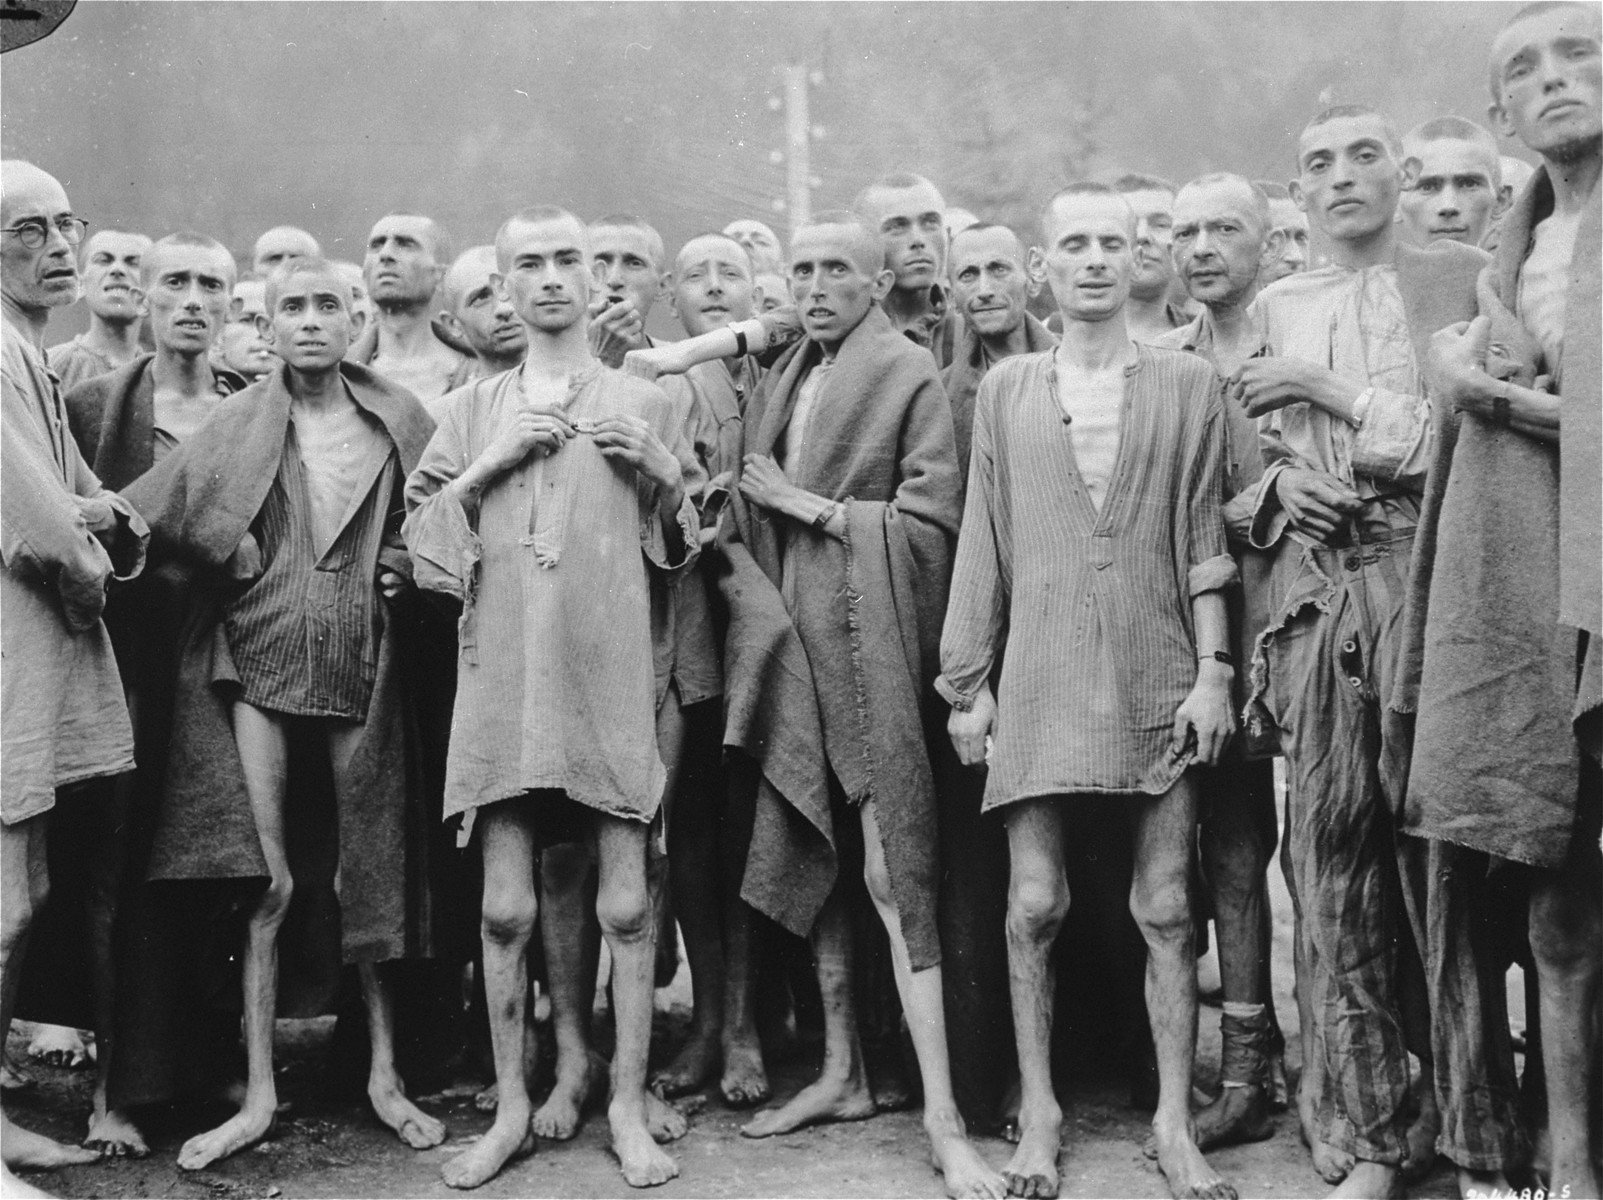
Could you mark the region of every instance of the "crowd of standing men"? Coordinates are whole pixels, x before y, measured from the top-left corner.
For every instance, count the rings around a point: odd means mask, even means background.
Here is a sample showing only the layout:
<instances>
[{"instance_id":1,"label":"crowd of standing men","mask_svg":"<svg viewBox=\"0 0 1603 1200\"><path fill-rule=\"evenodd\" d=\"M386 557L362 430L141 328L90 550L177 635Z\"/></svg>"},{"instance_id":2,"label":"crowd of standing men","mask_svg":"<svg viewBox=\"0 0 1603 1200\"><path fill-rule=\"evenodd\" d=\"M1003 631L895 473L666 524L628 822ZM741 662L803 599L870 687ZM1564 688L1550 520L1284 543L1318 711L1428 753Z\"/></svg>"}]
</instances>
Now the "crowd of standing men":
<instances>
[{"instance_id":1,"label":"crowd of standing men","mask_svg":"<svg viewBox=\"0 0 1603 1200\"><path fill-rule=\"evenodd\" d=\"M753 1138L872 1115L896 1086L873 1041L906 1036L934 1164L951 1196L1057 1196L1064 1124L1053 1036L1068 910L1074 854L1089 842L1128 845L1127 898L1147 1007L1134 1039L1152 1080L1153 1155L1176 1197L1234 1197L1204 1152L1269 1136L1289 1099L1317 1170L1344 1196L1398 1196L1441 1154L1467 1197L1532 1184L1596 1197L1603 572L1600 208L1603 114L1598 7L1544 0L1514 15L1490 49L1491 123L1541 162L1521 186L1487 129L1444 116L1402 136L1363 105L1325 109L1300 131L1290 189L1229 174L1070 183L1043 206L1035 241L953 210L923 176L894 173L780 241L756 220L691 238L672 259L647 221L532 205L456 257L436 220L393 212L374 224L362 265L325 260L311 235L287 225L261 235L249 273L209 236L87 230L56 178L21 160L0 167L4 324L0 554L3 558L3 1013L95 1029L98 1079L83 1148L3 1124L5 1173L144 1152L144 1106L224 1094L234 1115L183 1143L179 1166L200 1169L271 1134L274 1017L339 1010L376 1116L419 1150L447 1136L402 1082L470 1060L487 1027L492 1127L442 1168L446 1185L475 1188L602 1105L626 1183L665 1183L686 1119L665 1100L712 1083L736 1106L769 1098L759 1015L777 1002L822 1025L819 1078L743 1128ZM1294 905L1302 1071L1289 1096L1271 993L1266 875L1278 838L1273 758L1285 760L1284 869ZM659 932L670 909L684 937L695 1006L687 1042L648 1073ZM1212 918L1222 984L1220 1090L1194 1108L1198 921ZM1524 1080L1517 1076L1503 977L1519 961L1533 982ZM602 1059L590 1022L601 941L611 950L612 1055ZM555 1082L536 1109L535 981L551 1007ZM45 352L49 312L84 295L90 330ZM644 322L665 298L688 336L654 343ZM1017 1147L999 1170L968 1137L1003 1128Z\"/></svg>"}]
</instances>

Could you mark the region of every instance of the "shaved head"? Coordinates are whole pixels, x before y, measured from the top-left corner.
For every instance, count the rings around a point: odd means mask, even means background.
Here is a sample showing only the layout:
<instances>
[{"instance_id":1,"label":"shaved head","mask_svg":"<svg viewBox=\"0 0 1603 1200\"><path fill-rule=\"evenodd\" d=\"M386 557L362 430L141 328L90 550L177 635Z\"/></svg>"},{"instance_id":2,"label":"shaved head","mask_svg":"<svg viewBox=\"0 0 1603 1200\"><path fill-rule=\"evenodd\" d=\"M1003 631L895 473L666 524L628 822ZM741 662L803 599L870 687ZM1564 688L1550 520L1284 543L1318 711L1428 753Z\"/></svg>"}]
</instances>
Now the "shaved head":
<instances>
[{"instance_id":1,"label":"shaved head","mask_svg":"<svg viewBox=\"0 0 1603 1200\"><path fill-rule=\"evenodd\" d=\"M991 223L981 222L976 220L955 232L952 236L951 255L955 269L959 246L972 237L984 235L988 241L1006 245L1022 262L1026 255L1026 247L1022 239L1009 227Z\"/></svg>"},{"instance_id":2,"label":"shaved head","mask_svg":"<svg viewBox=\"0 0 1603 1200\"><path fill-rule=\"evenodd\" d=\"M1311 132L1330 122L1343 119L1372 118L1379 128L1387 148L1395 159L1400 162L1404 156L1402 141L1390 119L1371 106L1350 104L1329 107L1318 113L1307 122L1300 134L1297 166L1300 172L1302 165L1300 147Z\"/></svg>"},{"instance_id":3,"label":"shaved head","mask_svg":"<svg viewBox=\"0 0 1603 1200\"><path fill-rule=\"evenodd\" d=\"M554 205L538 205L524 208L507 219L498 230L494 242L498 271L504 275L510 268L510 244L519 228L554 223L569 223L575 227L576 245L588 258L590 251L589 227L570 211Z\"/></svg>"},{"instance_id":4,"label":"shaved head","mask_svg":"<svg viewBox=\"0 0 1603 1200\"><path fill-rule=\"evenodd\" d=\"M299 257L319 257L322 253L318 241L308 232L301 228L289 225L280 225L266 231L257 239L253 251L252 265L254 270L266 274L289 259Z\"/></svg>"},{"instance_id":5,"label":"shaved head","mask_svg":"<svg viewBox=\"0 0 1603 1200\"><path fill-rule=\"evenodd\" d=\"M332 284L330 291L338 296L347 315L351 312L352 305L349 289L335 265L322 257L310 256L289 260L268 276L265 284L264 307L270 318L274 312L280 293L287 288L291 281L310 276Z\"/></svg>"},{"instance_id":6,"label":"shaved head","mask_svg":"<svg viewBox=\"0 0 1603 1200\"><path fill-rule=\"evenodd\" d=\"M486 276L498 270L496 247L490 243L471 247L458 256L446 274L442 287L445 306L448 311L455 311L469 288L473 287Z\"/></svg>"},{"instance_id":7,"label":"shaved head","mask_svg":"<svg viewBox=\"0 0 1603 1200\"><path fill-rule=\"evenodd\" d=\"M739 258L747 265L749 273L755 274L750 251L737 239L725 233L709 232L693 236L683 244L675 258L674 269L676 274L682 272L684 264L697 252L703 249L708 242L714 241L731 245L739 252Z\"/></svg>"},{"instance_id":8,"label":"shaved head","mask_svg":"<svg viewBox=\"0 0 1603 1200\"><path fill-rule=\"evenodd\" d=\"M32 199L43 193L59 193L64 196L64 189L55 177L27 160L0 160L0 220L8 226L18 199L25 197Z\"/></svg>"},{"instance_id":9,"label":"shaved head","mask_svg":"<svg viewBox=\"0 0 1603 1200\"><path fill-rule=\"evenodd\" d=\"M867 219L850 210L828 210L816 215L797 229L798 238L805 230L827 227L843 227L848 233L847 244L853 262L867 275L876 275L886 268L886 256L884 243L876 226Z\"/></svg>"},{"instance_id":10,"label":"shaved head","mask_svg":"<svg viewBox=\"0 0 1603 1200\"><path fill-rule=\"evenodd\" d=\"M1176 203L1178 209L1180 196L1191 189L1217 189L1233 193L1245 203L1250 211L1258 218L1260 236L1271 228L1271 212L1269 198L1259 186L1243 176L1227 172L1214 172L1196 178L1183 185L1176 194Z\"/></svg>"},{"instance_id":11,"label":"shaved head","mask_svg":"<svg viewBox=\"0 0 1603 1200\"><path fill-rule=\"evenodd\" d=\"M145 253L141 266L141 284L147 291L156 277L160 264L169 256L169 252L179 248L189 248L207 251L226 281L230 294L237 279L237 265L232 255L222 243L208 236L192 232L179 232L164 237L154 243Z\"/></svg>"}]
</instances>

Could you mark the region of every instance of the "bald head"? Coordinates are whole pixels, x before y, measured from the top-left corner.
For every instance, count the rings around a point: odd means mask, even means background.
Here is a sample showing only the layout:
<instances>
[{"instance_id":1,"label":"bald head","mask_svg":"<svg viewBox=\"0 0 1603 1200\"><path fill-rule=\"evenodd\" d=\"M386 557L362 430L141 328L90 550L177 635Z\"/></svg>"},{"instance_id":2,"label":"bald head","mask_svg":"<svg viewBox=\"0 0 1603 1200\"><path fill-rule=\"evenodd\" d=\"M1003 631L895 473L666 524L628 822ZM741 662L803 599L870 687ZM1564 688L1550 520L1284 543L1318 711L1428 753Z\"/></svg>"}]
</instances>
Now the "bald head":
<instances>
[{"instance_id":1,"label":"bald head","mask_svg":"<svg viewBox=\"0 0 1603 1200\"><path fill-rule=\"evenodd\" d=\"M791 245L791 289L806 333L826 348L838 346L887 295L893 278L885 263L885 251L876 230L855 213L831 211L819 214L797 230Z\"/></svg>"},{"instance_id":2,"label":"bald head","mask_svg":"<svg viewBox=\"0 0 1603 1200\"><path fill-rule=\"evenodd\" d=\"M951 245L951 295L953 305L982 339L995 348L1021 325L1034 287L1028 273L1024 243L1009 227L977 222L954 234Z\"/></svg>"},{"instance_id":3,"label":"bald head","mask_svg":"<svg viewBox=\"0 0 1603 1200\"><path fill-rule=\"evenodd\" d=\"M310 233L301 228L289 225L280 225L267 230L256 241L253 252L252 269L264 275L291 259L302 257L319 257L321 253L320 245Z\"/></svg>"},{"instance_id":4,"label":"bald head","mask_svg":"<svg viewBox=\"0 0 1603 1200\"><path fill-rule=\"evenodd\" d=\"M522 358L527 348L526 331L510 301L499 294L495 284L497 269L496 249L492 244L473 246L458 256L447 273L442 287L444 307L440 317L444 325L469 345L480 362L489 371L506 370Z\"/></svg>"},{"instance_id":5,"label":"bald head","mask_svg":"<svg viewBox=\"0 0 1603 1200\"><path fill-rule=\"evenodd\" d=\"M78 298L79 277L73 243L68 240L65 230L78 234L65 190L55 177L25 160L0 160L0 225L9 231L0 236L0 291L34 320L41 335L48 309L71 304ZM22 235L14 231L20 225L37 226L44 236L41 246L25 246Z\"/></svg>"},{"instance_id":6,"label":"bald head","mask_svg":"<svg viewBox=\"0 0 1603 1200\"><path fill-rule=\"evenodd\" d=\"M1413 174L1399 199L1399 211L1409 234L1418 245L1448 239L1479 246L1508 197L1501 176L1501 157L1494 137L1480 125L1455 116L1436 118L1413 128L1404 138L1404 148Z\"/></svg>"},{"instance_id":7,"label":"bald head","mask_svg":"<svg viewBox=\"0 0 1603 1200\"><path fill-rule=\"evenodd\" d=\"M920 175L901 173L883 177L859 192L852 209L877 231L884 244L887 265L895 275L895 289L907 293L926 292L945 276L947 241L944 198L934 184Z\"/></svg>"},{"instance_id":8,"label":"bald head","mask_svg":"<svg viewBox=\"0 0 1603 1200\"><path fill-rule=\"evenodd\" d=\"M866 274L875 275L888 268L885 244L877 228L867 219L855 212L844 210L829 210L816 215L799 227L793 240L791 256L794 261L799 253L797 247L805 238L812 240L826 235L846 249L854 264Z\"/></svg>"},{"instance_id":9,"label":"bald head","mask_svg":"<svg viewBox=\"0 0 1603 1200\"><path fill-rule=\"evenodd\" d=\"M737 240L720 233L706 233L689 239L676 255L672 283L671 300L674 311L688 334L695 336L732 322L746 320L752 315L754 275L749 254Z\"/></svg>"},{"instance_id":10,"label":"bald head","mask_svg":"<svg viewBox=\"0 0 1603 1200\"><path fill-rule=\"evenodd\" d=\"M379 309L389 311L414 311L426 306L432 301L450 262L450 243L442 228L431 218L417 213L390 213L379 219L369 234L363 263L364 277L372 301Z\"/></svg>"},{"instance_id":11,"label":"bald head","mask_svg":"<svg viewBox=\"0 0 1603 1200\"><path fill-rule=\"evenodd\" d=\"M455 311L469 291L497 271L496 249L492 243L470 247L458 256L447 272L442 286L444 303L447 311Z\"/></svg>"},{"instance_id":12,"label":"bald head","mask_svg":"<svg viewBox=\"0 0 1603 1200\"><path fill-rule=\"evenodd\" d=\"M698 258L705 258L708 252L718 246L733 247L733 259L744 264L749 274L756 274L750 253L739 239L724 233L705 233L694 236L683 244L675 258L674 269L676 276L680 274L688 262Z\"/></svg>"},{"instance_id":13,"label":"bald head","mask_svg":"<svg viewBox=\"0 0 1603 1200\"><path fill-rule=\"evenodd\" d=\"M555 205L535 205L520 210L503 222L496 235L494 245L499 272L504 275L511 269L509 254L513 243L530 227L549 225L571 227L575 245L588 258L590 250L589 230L586 224L570 211Z\"/></svg>"},{"instance_id":14,"label":"bald head","mask_svg":"<svg viewBox=\"0 0 1603 1200\"><path fill-rule=\"evenodd\" d=\"M84 297L93 321L127 327L141 318L137 292L142 288L141 270L153 243L146 235L113 229L95 231L83 244L80 267Z\"/></svg>"},{"instance_id":15,"label":"bald head","mask_svg":"<svg viewBox=\"0 0 1603 1200\"><path fill-rule=\"evenodd\" d=\"M738 219L725 226L722 232L740 243L746 250L751 259L755 271L759 273L783 273L783 250L779 239L772 228L760 221L753 219Z\"/></svg>"}]
</instances>

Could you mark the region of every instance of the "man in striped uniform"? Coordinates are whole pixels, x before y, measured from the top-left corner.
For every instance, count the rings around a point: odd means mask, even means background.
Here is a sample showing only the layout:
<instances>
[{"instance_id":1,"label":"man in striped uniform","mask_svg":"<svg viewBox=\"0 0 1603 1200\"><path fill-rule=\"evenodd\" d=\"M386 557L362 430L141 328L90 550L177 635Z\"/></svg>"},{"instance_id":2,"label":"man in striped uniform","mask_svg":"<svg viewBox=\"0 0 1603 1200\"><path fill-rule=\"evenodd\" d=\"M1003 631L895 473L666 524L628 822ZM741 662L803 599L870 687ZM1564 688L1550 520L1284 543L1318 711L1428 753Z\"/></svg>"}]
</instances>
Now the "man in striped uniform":
<instances>
[{"instance_id":1,"label":"man in striped uniform","mask_svg":"<svg viewBox=\"0 0 1603 1200\"><path fill-rule=\"evenodd\" d=\"M1405 1165L1434 1155L1434 1106L1410 1102L1409 1048L1429 1056L1417 1012L1403 1010L1410 947L1393 813L1400 800L1381 773L1398 748L1381 724L1397 676L1402 612L1423 487L1435 435L1416 350L1430 333L1474 308L1474 282L1486 256L1450 240L1419 251L1399 242L1395 217L1404 175L1402 143L1388 121L1372 109L1343 105L1317 114L1301 133L1292 195L1330 242L1334 265L1281 280L1258 296L1253 309L1269 353L1245 361L1229 379L1230 398L1258 422L1266 464L1248 529L1249 545L1271 553L1268 624L1256 643L1248 708L1249 730L1275 729L1287 764L1292 873L1304 918L1329 1091L1320 1111L1323 1140L1356 1161L1338 1194L1374 1197L1401 1193Z\"/></svg>"},{"instance_id":2,"label":"man in striped uniform","mask_svg":"<svg viewBox=\"0 0 1603 1200\"><path fill-rule=\"evenodd\" d=\"M295 769L304 751L325 756L332 771L338 861L334 874L343 962L356 963L368 1009L372 1058L367 1092L377 1115L414 1149L438 1145L446 1129L406 1099L394 1065L392 1003L381 963L428 953L428 906L419 883L426 870L415 858L422 797L395 632L408 562L399 540L399 482L425 445L432 424L415 397L342 360L351 334L349 289L325 260L300 257L278 269L266 284L267 326L284 365L261 382L215 404L211 417L124 493L151 522L153 540L165 553L198 568L175 702L175 752L166 774L149 875L153 880L253 880L243 958L247 1087L240 1111L220 1126L190 1139L178 1153L179 1166L198 1170L267 1136L278 1108L272 1061L274 1018L280 996L278 938L298 883L307 896L318 895L312 879L295 879L287 815L304 822L314 810L289 804L307 783Z\"/></svg>"},{"instance_id":3,"label":"man in striped uniform","mask_svg":"<svg viewBox=\"0 0 1603 1200\"><path fill-rule=\"evenodd\" d=\"M1226 589L1236 578L1219 511L1224 421L1215 373L1192 355L1135 345L1123 317L1135 264L1136 219L1126 199L1101 184L1079 184L1058 193L1042 213L1043 259L1066 331L1059 349L1011 357L992 367L977 395L969 485L936 687L954 708L947 728L965 765L989 761L985 807L1004 810L1011 856L1007 939L1022 1090L1018 1148L1005 1173L1012 1196L1055 1197L1063 1114L1052 1088L1049 1052L1054 981L1048 957L1068 906L1064 838L1077 794L1127 795L1135 848L1131 910L1148 944L1147 997L1159 1072L1159 1100L1153 1123L1159 1164L1176 1196L1234 1197L1236 1191L1209 1166L1194 1142L1189 1106L1197 1001L1189 885L1197 794L1187 767L1216 760L1232 730ZM988 682L1005 633L1008 647L998 700Z\"/></svg>"}]
</instances>

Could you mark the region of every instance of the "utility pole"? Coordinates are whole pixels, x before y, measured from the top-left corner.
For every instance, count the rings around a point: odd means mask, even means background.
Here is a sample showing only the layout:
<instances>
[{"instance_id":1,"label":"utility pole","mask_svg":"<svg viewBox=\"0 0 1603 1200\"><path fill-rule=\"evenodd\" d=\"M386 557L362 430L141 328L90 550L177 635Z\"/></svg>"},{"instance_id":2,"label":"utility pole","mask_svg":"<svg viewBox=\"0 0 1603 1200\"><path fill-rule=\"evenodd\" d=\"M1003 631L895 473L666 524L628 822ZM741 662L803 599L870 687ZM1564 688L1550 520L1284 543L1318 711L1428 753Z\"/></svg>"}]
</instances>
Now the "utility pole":
<instances>
[{"instance_id":1,"label":"utility pole","mask_svg":"<svg viewBox=\"0 0 1603 1200\"><path fill-rule=\"evenodd\" d=\"M768 96L768 108L777 113L783 110L785 130L785 149L771 149L768 159L772 165L786 164L786 192L784 198L775 197L772 202L772 211L788 215L791 235L811 218L811 192L823 183L811 170L810 151L812 142L826 137L825 129L810 122L809 89L823 84L823 73L802 63L780 65L782 88Z\"/></svg>"},{"instance_id":2,"label":"utility pole","mask_svg":"<svg viewBox=\"0 0 1603 1200\"><path fill-rule=\"evenodd\" d=\"M810 219L811 174L810 169L810 133L808 90L808 72L805 64L788 64L783 67L786 138L786 196L791 236Z\"/></svg>"}]
</instances>

